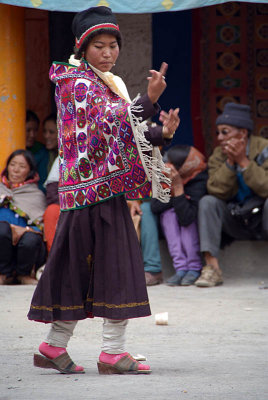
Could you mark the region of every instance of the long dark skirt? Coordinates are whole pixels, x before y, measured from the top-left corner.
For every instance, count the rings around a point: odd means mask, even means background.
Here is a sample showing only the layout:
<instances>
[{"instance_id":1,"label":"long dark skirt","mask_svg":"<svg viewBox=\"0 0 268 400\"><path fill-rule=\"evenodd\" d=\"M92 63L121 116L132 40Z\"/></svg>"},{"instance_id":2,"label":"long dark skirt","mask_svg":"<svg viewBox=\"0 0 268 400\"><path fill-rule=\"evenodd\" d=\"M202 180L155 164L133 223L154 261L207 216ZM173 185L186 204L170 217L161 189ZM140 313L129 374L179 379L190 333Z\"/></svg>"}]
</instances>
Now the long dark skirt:
<instances>
[{"instance_id":1,"label":"long dark skirt","mask_svg":"<svg viewBox=\"0 0 268 400\"><path fill-rule=\"evenodd\" d=\"M143 264L140 247L124 195L93 206L78 210L61 212L53 244L43 273L34 293L28 317L29 319L44 322L49 322L57 320L78 320L95 316L113 319L124 319L147 316L151 314L146 287Z\"/></svg>"}]
</instances>

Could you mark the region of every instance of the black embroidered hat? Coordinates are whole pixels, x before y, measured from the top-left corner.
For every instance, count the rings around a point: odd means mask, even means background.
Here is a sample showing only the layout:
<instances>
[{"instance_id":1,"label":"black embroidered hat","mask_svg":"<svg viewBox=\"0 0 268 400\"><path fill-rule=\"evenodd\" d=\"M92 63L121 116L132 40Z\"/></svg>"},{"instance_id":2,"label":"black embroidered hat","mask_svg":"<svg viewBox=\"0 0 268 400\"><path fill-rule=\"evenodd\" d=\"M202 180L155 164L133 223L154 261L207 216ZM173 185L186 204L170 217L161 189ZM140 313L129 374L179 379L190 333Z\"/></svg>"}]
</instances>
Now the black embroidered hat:
<instances>
[{"instance_id":1,"label":"black embroidered hat","mask_svg":"<svg viewBox=\"0 0 268 400\"><path fill-rule=\"evenodd\" d=\"M113 30L117 33L115 37L120 36L119 27L117 23L116 18L111 9L107 7L103 6L98 6L96 7L92 7L86 10L77 13L74 18L72 24L72 31L75 36L76 40L76 48L79 49L84 41L88 37L99 30L103 30L108 29L109 31Z\"/></svg>"},{"instance_id":2,"label":"black embroidered hat","mask_svg":"<svg viewBox=\"0 0 268 400\"><path fill-rule=\"evenodd\" d=\"M224 124L233 126L239 128L243 128L247 129L250 131L254 130L253 129L253 121L251 118L250 111L250 107L247 105L240 104L229 102L231 103L226 103L224 107L223 113L217 117L216 121L216 125L222 125Z\"/></svg>"}]
</instances>

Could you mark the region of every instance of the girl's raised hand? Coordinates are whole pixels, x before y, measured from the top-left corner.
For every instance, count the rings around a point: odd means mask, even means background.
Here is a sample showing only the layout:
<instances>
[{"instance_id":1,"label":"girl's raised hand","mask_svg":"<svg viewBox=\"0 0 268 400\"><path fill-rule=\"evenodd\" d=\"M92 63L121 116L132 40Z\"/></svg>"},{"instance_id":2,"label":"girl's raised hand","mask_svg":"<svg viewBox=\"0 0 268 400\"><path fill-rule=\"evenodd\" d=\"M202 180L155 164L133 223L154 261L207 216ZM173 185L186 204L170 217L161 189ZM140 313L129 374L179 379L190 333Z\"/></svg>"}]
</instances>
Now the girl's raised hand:
<instances>
[{"instance_id":1,"label":"girl's raised hand","mask_svg":"<svg viewBox=\"0 0 268 400\"><path fill-rule=\"evenodd\" d=\"M166 87L165 76L168 66L168 64L164 62L161 65L161 66L159 71L154 70L150 70L151 76L147 78L149 82L148 83L147 94L153 104L155 104L158 100L161 95L164 91Z\"/></svg>"}]
</instances>

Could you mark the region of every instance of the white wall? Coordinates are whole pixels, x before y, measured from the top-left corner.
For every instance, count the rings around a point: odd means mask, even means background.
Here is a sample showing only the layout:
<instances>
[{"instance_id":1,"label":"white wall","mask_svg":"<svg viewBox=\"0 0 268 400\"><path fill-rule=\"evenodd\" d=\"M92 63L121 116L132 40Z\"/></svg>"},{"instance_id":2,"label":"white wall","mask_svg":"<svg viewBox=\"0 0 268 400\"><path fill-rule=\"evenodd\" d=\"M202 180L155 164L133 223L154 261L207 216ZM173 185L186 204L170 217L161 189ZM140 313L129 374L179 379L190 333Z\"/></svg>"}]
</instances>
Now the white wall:
<instances>
[{"instance_id":1,"label":"white wall","mask_svg":"<svg viewBox=\"0 0 268 400\"><path fill-rule=\"evenodd\" d=\"M142 94L146 92L147 86L147 78L149 69L151 69L152 61L152 41L151 14L116 14L117 19L123 39L123 45L116 65L112 71L114 74L118 75L123 79L127 86L131 99L133 99L138 93Z\"/></svg>"}]
</instances>

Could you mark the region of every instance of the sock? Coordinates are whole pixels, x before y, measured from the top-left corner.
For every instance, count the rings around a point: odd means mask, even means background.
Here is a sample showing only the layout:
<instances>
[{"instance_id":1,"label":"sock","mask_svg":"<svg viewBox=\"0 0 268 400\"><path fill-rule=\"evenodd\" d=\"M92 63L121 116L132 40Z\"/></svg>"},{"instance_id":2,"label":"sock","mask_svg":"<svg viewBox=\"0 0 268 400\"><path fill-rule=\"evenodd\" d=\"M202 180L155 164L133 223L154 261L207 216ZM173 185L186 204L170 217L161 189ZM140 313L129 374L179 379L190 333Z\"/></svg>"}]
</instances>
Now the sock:
<instances>
[{"instance_id":1,"label":"sock","mask_svg":"<svg viewBox=\"0 0 268 400\"><path fill-rule=\"evenodd\" d=\"M127 352L118 354L110 354L103 352L102 351L99 357L99 361L104 363L113 365L120 360L120 359L128 354ZM150 366L138 362L139 366L138 367L139 370L150 370Z\"/></svg>"},{"instance_id":2,"label":"sock","mask_svg":"<svg viewBox=\"0 0 268 400\"><path fill-rule=\"evenodd\" d=\"M57 357L61 355L66 352L66 350L65 348L52 346L48 344L45 342L44 342L40 344L39 349L40 353L47 357L47 358L52 359Z\"/></svg>"},{"instance_id":3,"label":"sock","mask_svg":"<svg viewBox=\"0 0 268 400\"><path fill-rule=\"evenodd\" d=\"M103 352L102 351L99 357L99 361L105 363L113 365L117 362L123 357L129 354L127 352L118 354L110 354Z\"/></svg>"},{"instance_id":4,"label":"sock","mask_svg":"<svg viewBox=\"0 0 268 400\"><path fill-rule=\"evenodd\" d=\"M59 347L53 346L50 345L45 342L42 342L39 347L39 350L41 354L50 359L53 359L65 353L66 352L66 348ZM85 369L81 366L76 365L75 371L82 371Z\"/></svg>"}]
</instances>

